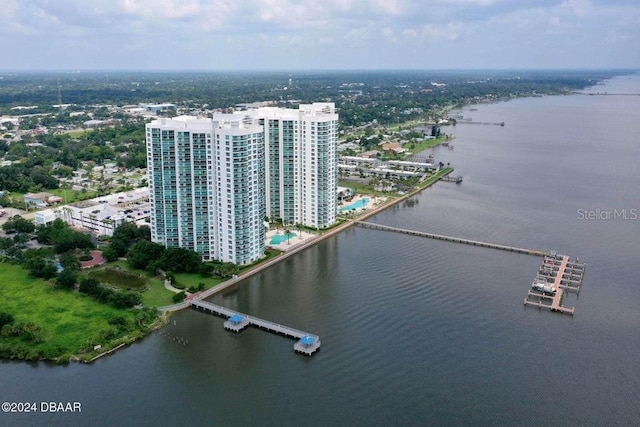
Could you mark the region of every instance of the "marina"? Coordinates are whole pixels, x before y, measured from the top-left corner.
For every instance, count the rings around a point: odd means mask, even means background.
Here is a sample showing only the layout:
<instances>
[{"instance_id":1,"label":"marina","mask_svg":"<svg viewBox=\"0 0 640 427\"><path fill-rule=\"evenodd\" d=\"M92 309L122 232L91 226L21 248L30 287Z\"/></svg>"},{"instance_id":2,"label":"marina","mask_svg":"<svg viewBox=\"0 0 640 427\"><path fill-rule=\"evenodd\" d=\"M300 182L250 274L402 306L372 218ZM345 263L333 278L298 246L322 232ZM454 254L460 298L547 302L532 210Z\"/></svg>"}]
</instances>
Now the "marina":
<instances>
[{"instance_id":1,"label":"marina","mask_svg":"<svg viewBox=\"0 0 640 427\"><path fill-rule=\"evenodd\" d=\"M236 333L240 332L249 326L254 326L278 334L299 340L293 346L295 352L310 356L320 349L321 342L318 336L293 328L231 310L219 305L197 299L190 300L191 307L207 313L227 318L224 324L225 329Z\"/></svg>"},{"instance_id":2,"label":"marina","mask_svg":"<svg viewBox=\"0 0 640 427\"><path fill-rule=\"evenodd\" d=\"M566 314L574 315L575 311L575 307L566 307L562 305L563 298L565 292L570 292L579 293L581 288L586 265L578 260L572 261L567 255L559 255L552 251L550 254L545 256L542 264L532 285L532 290L529 290L527 296L524 300L524 306L530 306Z\"/></svg>"}]
</instances>

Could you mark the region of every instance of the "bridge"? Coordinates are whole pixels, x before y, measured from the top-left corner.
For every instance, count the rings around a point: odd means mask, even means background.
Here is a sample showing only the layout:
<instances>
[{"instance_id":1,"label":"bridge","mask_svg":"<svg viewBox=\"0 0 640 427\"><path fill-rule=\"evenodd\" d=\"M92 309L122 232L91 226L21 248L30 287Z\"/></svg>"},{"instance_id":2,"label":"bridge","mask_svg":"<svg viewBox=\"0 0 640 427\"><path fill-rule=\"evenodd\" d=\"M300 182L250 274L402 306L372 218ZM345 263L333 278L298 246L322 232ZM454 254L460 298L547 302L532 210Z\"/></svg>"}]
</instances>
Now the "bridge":
<instances>
[{"instance_id":1,"label":"bridge","mask_svg":"<svg viewBox=\"0 0 640 427\"><path fill-rule=\"evenodd\" d=\"M425 232L394 227L368 222L360 221L356 221L355 224L361 227L377 230L394 232L428 238L482 247L489 248L511 252L544 257L548 253L544 251L522 248L474 240L448 236Z\"/></svg>"},{"instance_id":2,"label":"bridge","mask_svg":"<svg viewBox=\"0 0 640 427\"><path fill-rule=\"evenodd\" d=\"M278 334L299 340L294 345L294 351L307 355L311 355L319 349L321 344L319 336L286 326L231 310L219 305L198 299L194 299L189 302L192 308L208 313L229 319L224 324L225 329L238 332L251 325Z\"/></svg>"}]
</instances>

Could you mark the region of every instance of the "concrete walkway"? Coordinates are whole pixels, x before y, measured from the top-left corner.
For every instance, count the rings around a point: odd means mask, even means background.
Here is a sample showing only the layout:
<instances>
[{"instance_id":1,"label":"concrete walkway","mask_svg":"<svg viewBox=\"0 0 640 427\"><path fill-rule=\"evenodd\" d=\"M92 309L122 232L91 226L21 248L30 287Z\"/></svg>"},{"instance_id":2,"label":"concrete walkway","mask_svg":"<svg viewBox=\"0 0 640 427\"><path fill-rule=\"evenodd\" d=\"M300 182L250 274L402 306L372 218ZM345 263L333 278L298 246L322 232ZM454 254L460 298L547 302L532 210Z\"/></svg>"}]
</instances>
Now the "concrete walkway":
<instances>
[{"instance_id":1,"label":"concrete walkway","mask_svg":"<svg viewBox=\"0 0 640 427\"><path fill-rule=\"evenodd\" d=\"M185 290L176 288L171 285L171 280L169 279L165 279L164 282L164 287L168 290L172 292L177 293L184 292L188 294Z\"/></svg>"}]
</instances>

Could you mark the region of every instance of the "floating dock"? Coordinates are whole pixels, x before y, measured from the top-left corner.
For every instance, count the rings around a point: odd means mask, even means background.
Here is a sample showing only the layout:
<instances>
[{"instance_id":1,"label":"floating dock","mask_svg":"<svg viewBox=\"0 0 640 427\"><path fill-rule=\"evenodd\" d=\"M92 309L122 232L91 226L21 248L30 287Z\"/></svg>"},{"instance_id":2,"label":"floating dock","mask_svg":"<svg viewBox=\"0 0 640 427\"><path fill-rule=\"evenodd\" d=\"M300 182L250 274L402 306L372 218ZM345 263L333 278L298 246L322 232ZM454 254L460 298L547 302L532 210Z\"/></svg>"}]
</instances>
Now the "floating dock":
<instances>
[{"instance_id":1,"label":"floating dock","mask_svg":"<svg viewBox=\"0 0 640 427\"><path fill-rule=\"evenodd\" d=\"M310 356L320 348L321 342L318 336L286 326L234 311L212 303L195 299L190 301L190 305L194 308L210 314L216 315L227 318L224 324L225 329L235 332L240 332L250 325L278 334L299 340L294 345L294 351Z\"/></svg>"},{"instance_id":2,"label":"floating dock","mask_svg":"<svg viewBox=\"0 0 640 427\"><path fill-rule=\"evenodd\" d=\"M542 264L538 271L535 281L541 283L555 287L555 294L550 294L534 290L529 290L527 296L524 300L524 305L547 309L557 312L567 314L574 315L575 311L575 307L566 307L562 305L563 296L565 292L572 292L579 293L581 288L586 265L578 260L572 261L567 255L559 255L552 251L549 255L544 256Z\"/></svg>"},{"instance_id":3,"label":"floating dock","mask_svg":"<svg viewBox=\"0 0 640 427\"><path fill-rule=\"evenodd\" d=\"M412 230L405 229L367 222L361 221L355 221L355 224L364 228L401 233L411 235L446 241L471 245L495 249L512 252L538 256L545 256L549 253L543 251L521 248L498 244L454 237Z\"/></svg>"}]
</instances>

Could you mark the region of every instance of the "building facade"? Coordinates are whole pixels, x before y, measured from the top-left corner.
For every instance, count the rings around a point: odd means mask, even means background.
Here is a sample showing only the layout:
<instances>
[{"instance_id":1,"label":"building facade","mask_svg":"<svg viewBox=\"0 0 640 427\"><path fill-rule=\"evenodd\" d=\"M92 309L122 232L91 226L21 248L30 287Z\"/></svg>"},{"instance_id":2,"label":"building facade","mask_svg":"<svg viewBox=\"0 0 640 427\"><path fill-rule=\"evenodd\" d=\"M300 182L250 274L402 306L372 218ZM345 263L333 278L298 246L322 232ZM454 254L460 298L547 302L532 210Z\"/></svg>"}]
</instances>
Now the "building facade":
<instances>
[{"instance_id":1,"label":"building facade","mask_svg":"<svg viewBox=\"0 0 640 427\"><path fill-rule=\"evenodd\" d=\"M265 160L266 208L267 215L271 218L280 218L288 224L299 224L316 228L325 228L334 224L337 219L337 195L338 173L337 160L338 116L333 103L301 104L298 109L287 109L271 107L258 108L237 113L256 118L265 129L265 148L267 156Z\"/></svg>"},{"instance_id":2,"label":"building facade","mask_svg":"<svg viewBox=\"0 0 640 427\"><path fill-rule=\"evenodd\" d=\"M263 257L265 246L264 217L281 218L288 223L324 228L334 224L337 214L337 149L338 117L332 103L300 105L300 109L260 108L228 114L216 114L210 119L183 117L156 120L146 126L147 151L150 194L152 240L169 247L174 246L195 250L206 260L220 260L240 265L251 263Z\"/></svg>"},{"instance_id":3,"label":"building facade","mask_svg":"<svg viewBox=\"0 0 640 427\"><path fill-rule=\"evenodd\" d=\"M146 125L148 168L150 195L152 240L168 247L181 247L191 249L201 254L204 260L220 260L241 265L251 263L264 255L264 204L259 190L263 184L264 141L262 127L252 122L243 121L240 116L222 115L213 119L206 120L187 117L158 120Z\"/></svg>"}]
</instances>

